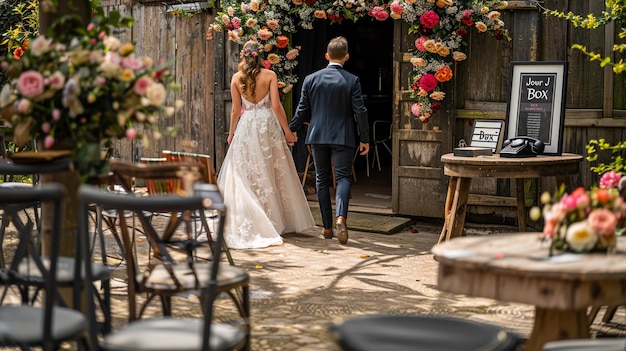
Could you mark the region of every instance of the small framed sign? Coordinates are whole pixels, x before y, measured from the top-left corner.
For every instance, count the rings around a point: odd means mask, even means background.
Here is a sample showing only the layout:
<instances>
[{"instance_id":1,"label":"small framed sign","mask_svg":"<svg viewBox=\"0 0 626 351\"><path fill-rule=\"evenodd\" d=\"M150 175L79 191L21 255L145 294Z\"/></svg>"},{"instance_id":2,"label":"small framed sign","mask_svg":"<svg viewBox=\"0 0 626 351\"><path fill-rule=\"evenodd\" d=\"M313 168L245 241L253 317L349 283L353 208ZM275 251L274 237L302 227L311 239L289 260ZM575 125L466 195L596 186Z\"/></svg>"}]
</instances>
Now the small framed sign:
<instances>
[{"instance_id":1,"label":"small framed sign","mask_svg":"<svg viewBox=\"0 0 626 351\"><path fill-rule=\"evenodd\" d=\"M492 153L499 153L502 143L502 138L504 123L502 120L475 120L471 139L470 146L475 147L487 147L492 149Z\"/></svg>"},{"instance_id":2,"label":"small framed sign","mask_svg":"<svg viewBox=\"0 0 626 351\"><path fill-rule=\"evenodd\" d=\"M567 62L511 62L509 100L507 105L506 126L506 139L518 137L529 137L543 141L545 146L544 154L558 155L562 154L562 141L564 125L567 72Z\"/></svg>"}]
</instances>

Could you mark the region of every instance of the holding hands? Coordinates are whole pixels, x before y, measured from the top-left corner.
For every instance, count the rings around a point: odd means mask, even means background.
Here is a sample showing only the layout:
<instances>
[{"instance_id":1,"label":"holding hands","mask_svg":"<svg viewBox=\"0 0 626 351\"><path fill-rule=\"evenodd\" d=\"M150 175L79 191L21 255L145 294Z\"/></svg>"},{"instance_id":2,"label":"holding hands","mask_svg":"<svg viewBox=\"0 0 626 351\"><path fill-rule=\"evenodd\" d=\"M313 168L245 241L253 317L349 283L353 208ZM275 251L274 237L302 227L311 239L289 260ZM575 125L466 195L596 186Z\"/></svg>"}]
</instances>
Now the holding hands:
<instances>
[{"instance_id":1,"label":"holding hands","mask_svg":"<svg viewBox=\"0 0 626 351\"><path fill-rule=\"evenodd\" d=\"M296 132L292 132L290 131L285 133L285 137L286 141L289 146L293 146L297 140L297 136Z\"/></svg>"}]
</instances>

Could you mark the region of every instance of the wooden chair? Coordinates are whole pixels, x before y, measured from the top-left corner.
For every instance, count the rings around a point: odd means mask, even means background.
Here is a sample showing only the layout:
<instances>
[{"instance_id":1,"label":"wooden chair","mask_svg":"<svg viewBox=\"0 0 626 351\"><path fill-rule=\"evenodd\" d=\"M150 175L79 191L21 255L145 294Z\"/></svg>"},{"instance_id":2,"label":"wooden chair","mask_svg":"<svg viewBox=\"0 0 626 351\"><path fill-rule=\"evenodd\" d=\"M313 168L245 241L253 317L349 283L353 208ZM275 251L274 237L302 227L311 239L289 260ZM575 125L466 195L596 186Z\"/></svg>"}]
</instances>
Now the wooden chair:
<instances>
[{"instance_id":1,"label":"wooden chair","mask_svg":"<svg viewBox=\"0 0 626 351\"><path fill-rule=\"evenodd\" d=\"M129 221L131 217L118 215L117 229L121 234L126 254L128 277L137 277L133 280L129 279L129 321L140 318L149 301L137 310L133 304L137 293L147 293L149 300L158 297L161 301L163 315L171 315L171 298L183 292L190 292L196 288L189 280L192 276L178 277L178 272L167 269L168 265L176 263L173 259L175 252L184 254L184 264L178 268L182 269L189 264L195 264L198 259L197 250L208 245L212 253L216 249L211 247L215 242L212 238L218 217L212 212L210 217L205 211L195 213L193 209L182 210L165 206L157 210L149 209L142 211L121 207L115 208L104 206L104 208L115 210L118 214L131 212L133 219L137 221L148 242L155 263L143 267L137 262L135 232ZM193 163L185 162L167 162L159 164L139 164L118 160L110 160L110 169L113 177L128 190L127 196L134 197L131 186L134 179L150 179L157 182L165 180L178 179L186 190L186 195L182 196L171 193L162 193L144 196L148 198L178 198L193 196L195 189L210 185L197 181L202 178L202 168ZM218 291L229 294L241 317L246 321L249 316L249 276L245 271L231 263L230 265L221 265L218 277ZM198 240L192 227L192 214L197 214L204 232L209 233L204 240ZM167 213L167 223L161 230L152 223L155 219L150 217L155 213Z\"/></svg>"},{"instance_id":2,"label":"wooden chair","mask_svg":"<svg viewBox=\"0 0 626 351\"><path fill-rule=\"evenodd\" d=\"M87 319L80 310L84 287L91 287L91 276L81 273L81 267L90 265L86 255L77 255L81 264L73 264L71 271L64 272L65 265L60 256L60 252L65 191L60 185L48 184L31 188L19 189L0 189L0 208L18 217L16 211L21 206L27 206L34 202L51 204L45 208L51 210L54 219L50 235L46 236L47 240L44 244L48 247L49 255L42 257L40 247L42 234L33 235L33 223L24 223L17 219L12 220L18 231L18 243L10 263L0 276L0 282L4 287L0 309L0 347L17 347L23 350L28 350L32 347L40 347L44 350L58 350L62 342L73 341L88 349L90 345ZM10 304L9 289L18 286L23 299L34 286L35 294L40 297L34 304ZM70 301L63 300L60 290L60 278L68 274L74 279ZM37 294L40 289L44 289L45 294ZM70 302L76 309L66 307ZM94 322L94 332L98 331Z\"/></svg>"},{"instance_id":3,"label":"wooden chair","mask_svg":"<svg viewBox=\"0 0 626 351\"><path fill-rule=\"evenodd\" d=\"M106 336L100 346L105 350L235 350L249 348L249 325L247 319L242 326L213 322L213 304L218 294L223 291L223 282L219 276L225 272L221 263L224 218L226 211L221 194L215 185L197 184L195 192L184 197L174 195L140 196L108 192L88 185L80 186L80 197L84 214L89 204L97 203L106 208L114 208L120 211L132 211L144 227L148 241L160 254L160 262L152 263L143 269L137 266L134 258L128 256L129 276L129 310L131 317L136 317L135 300L137 294L143 292L147 294L148 303L154 296L159 296L163 299L183 291L200 290L204 315L203 319L170 318L168 312L162 318L155 318L136 320ZM203 213L208 210L217 213L216 241L212 246L212 260L208 263L193 261L176 262L153 227L143 213L166 210L180 212L196 211ZM125 244L129 245L127 252L133 252L135 244L123 225L122 230ZM187 234L189 234L189 217L184 220ZM249 316L249 300L245 299L246 312ZM85 229L87 220L83 218L81 228ZM93 305L89 306L90 315L93 316ZM97 340L92 328L92 340ZM120 217L120 221L124 223L124 217ZM239 283L232 281L233 286Z\"/></svg>"}]
</instances>

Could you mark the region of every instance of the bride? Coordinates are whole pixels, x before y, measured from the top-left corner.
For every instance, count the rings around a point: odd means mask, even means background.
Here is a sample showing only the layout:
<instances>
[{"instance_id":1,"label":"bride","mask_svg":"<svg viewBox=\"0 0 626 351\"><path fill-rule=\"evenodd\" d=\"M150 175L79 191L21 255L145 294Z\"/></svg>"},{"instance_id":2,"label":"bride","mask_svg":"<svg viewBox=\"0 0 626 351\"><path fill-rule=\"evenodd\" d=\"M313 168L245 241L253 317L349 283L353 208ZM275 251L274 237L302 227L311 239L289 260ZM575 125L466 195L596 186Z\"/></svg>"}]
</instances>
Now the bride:
<instances>
[{"instance_id":1,"label":"bride","mask_svg":"<svg viewBox=\"0 0 626 351\"><path fill-rule=\"evenodd\" d=\"M279 99L277 76L273 71L263 68L262 57L262 46L251 40L246 43L241 51L238 72L233 75L231 82L232 110L228 141L230 145L218 177L218 185L223 193L227 212L225 230L225 238L228 246L234 249L261 248L284 243L280 234L300 231L315 225L310 209L298 178L294 163L287 144L293 145L296 140L295 134L290 131L284 110Z\"/></svg>"}]
</instances>

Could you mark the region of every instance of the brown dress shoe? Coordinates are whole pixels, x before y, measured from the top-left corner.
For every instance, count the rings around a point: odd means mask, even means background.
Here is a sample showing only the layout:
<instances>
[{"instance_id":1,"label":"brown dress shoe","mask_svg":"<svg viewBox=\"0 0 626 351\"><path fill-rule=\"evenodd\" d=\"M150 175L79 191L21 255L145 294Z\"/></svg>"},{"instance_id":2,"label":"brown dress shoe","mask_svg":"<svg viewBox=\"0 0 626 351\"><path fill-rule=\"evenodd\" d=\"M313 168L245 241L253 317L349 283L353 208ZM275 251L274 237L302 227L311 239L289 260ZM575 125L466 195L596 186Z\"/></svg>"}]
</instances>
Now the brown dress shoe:
<instances>
[{"instance_id":1,"label":"brown dress shoe","mask_svg":"<svg viewBox=\"0 0 626 351\"><path fill-rule=\"evenodd\" d=\"M348 231L346 223L346 219L342 216L338 216L336 222L337 237L340 244L346 244L348 241Z\"/></svg>"},{"instance_id":2,"label":"brown dress shoe","mask_svg":"<svg viewBox=\"0 0 626 351\"><path fill-rule=\"evenodd\" d=\"M324 238L325 239L332 239L333 237L333 229L323 229L322 231L322 235Z\"/></svg>"}]
</instances>

